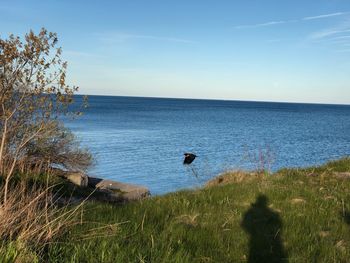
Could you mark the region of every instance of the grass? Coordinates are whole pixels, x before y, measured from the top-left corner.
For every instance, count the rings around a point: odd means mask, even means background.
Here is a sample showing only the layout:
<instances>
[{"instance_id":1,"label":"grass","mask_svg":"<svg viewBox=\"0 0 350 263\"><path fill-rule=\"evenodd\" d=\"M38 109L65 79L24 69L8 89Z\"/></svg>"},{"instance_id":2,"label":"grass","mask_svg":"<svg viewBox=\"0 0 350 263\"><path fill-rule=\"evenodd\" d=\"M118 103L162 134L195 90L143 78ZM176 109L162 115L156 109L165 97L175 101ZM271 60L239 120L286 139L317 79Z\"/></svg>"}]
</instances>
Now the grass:
<instances>
[{"instance_id":1,"label":"grass","mask_svg":"<svg viewBox=\"0 0 350 263\"><path fill-rule=\"evenodd\" d=\"M11 184L8 190L7 198L5 201L5 189L0 184L0 262L39 262L41 255L45 255L47 249L50 243L57 241L69 227L77 222L77 215L83 204L73 207L56 205L52 191L52 187L37 185L31 185L25 181Z\"/></svg>"},{"instance_id":2,"label":"grass","mask_svg":"<svg viewBox=\"0 0 350 263\"><path fill-rule=\"evenodd\" d=\"M340 179L333 176L334 172L350 172L350 159L343 159L320 166L302 169L283 169L272 175L262 174L258 176L251 173L230 173L223 175L223 179L214 181L208 186L198 190L177 192L151 198L143 201L126 204L110 204L93 201L86 204L82 216L82 224L75 225L60 241L49 245L44 260L50 262L267 262L349 262L350 254L350 179Z\"/></svg>"}]
</instances>

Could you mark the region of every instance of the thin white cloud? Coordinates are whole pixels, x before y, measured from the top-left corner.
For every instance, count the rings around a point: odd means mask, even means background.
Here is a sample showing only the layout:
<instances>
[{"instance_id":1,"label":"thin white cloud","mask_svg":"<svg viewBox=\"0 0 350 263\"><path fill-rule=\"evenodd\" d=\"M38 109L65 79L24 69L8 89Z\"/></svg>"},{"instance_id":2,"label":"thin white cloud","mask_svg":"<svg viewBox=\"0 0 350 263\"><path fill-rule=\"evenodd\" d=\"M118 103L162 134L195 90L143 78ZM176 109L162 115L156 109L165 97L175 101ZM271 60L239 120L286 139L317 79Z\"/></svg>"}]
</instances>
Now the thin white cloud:
<instances>
[{"instance_id":1,"label":"thin white cloud","mask_svg":"<svg viewBox=\"0 0 350 263\"><path fill-rule=\"evenodd\" d=\"M265 23L251 24L241 25L235 26L236 29L240 29L253 28L265 27L277 25L282 24L292 23L304 21L314 20L318 19L322 19L339 16L349 14L349 12L339 12L335 13L332 13L314 16L310 16L299 19L285 20L275 21L263 22Z\"/></svg>"},{"instance_id":2,"label":"thin white cloud","mask_svg":"<svg viewBox=\"0 0 350 263\"><path fill-rule=\"evenodd\" d=\"M198 43L197 42L190 40L181 38L171 37L156 36L152 35L131 34L116 33L112 33L110 34L106 34L100 37L101 40L112 43L118 43L125 42L129 40L141 39L150 40L162 41L173 42L188 44Z\"/></svg>"},{"instance_id":3,"label":"thin white cloud","mask_svg":"<svg viewBox=\"0 0 350 263\"><path fill-rule=\"evenodd\" d=\"M316 32L312 34L308 37L308 40L311 40L313 43L317 43L324 44L330 47L333 51L333 52L340 53L346 53L350 51L349 47L350 45L350 35L348 34L343 34L345 33L349 33L350 31L350 26L349 22L345 22L345 23L338 25L337 27L326 29L322 31Z\"/></svg>"},{"instance_id":4,"label":"thin white cloud","mask_svg":"<svg viewBox=\"0 0 350 263\"><path fill-rule=\"evenodd\" d=\"M333 39L329 40L327 38L327 41L322 41L323 43L327 43L337 45L343 45L349 43L350 43L350 39L344 39L336 40L338 39L334 40Z\"/></svg>"},{"instance_id":5,"label":"thin white cloud","mask_svg":"<svg viewBox=\"0 0 350 263\"><path fill-rule=\"evenodd\" d=\"M346 12L336 12L338 13L333 13L321 15L313 16L305 17L301 20L311 20L320 19L327 18L331 17L344 15L348 13Z\"/></svg>"},{"instance_id":6,"label":"thin white cloud","mask_svg":"<svg viewBox=\"0 0 350 263\"><path fill-rule=\"evenodd\" d=\"M345 40L350 39L350 36L338 36L340 37L335 37L330 40Z\"/></svg>"},{"instance_id":7,"label":"thin white cloud","mask_svg":"<svg viewBox=\"0 0 350 263\"><path fill-rule=\"evenodd\" d=\"M290 21L270 21L268 22L256 24L244 25L240 25L235 27L236 29L253 28L266 27L280 24L284 24Z\"/></svg>"},{"instance_id":8,"label":"thin white cloud","mask_svg":"<svg viewBox=\"0 0 350 263\"><path fill-rule=\"evenodd\" d=\"M328 29L313 33L310 37L312 39L320 39L333 36L339 34L350 32L350 28L348 29Z\"/></svg>"}]
</instances>

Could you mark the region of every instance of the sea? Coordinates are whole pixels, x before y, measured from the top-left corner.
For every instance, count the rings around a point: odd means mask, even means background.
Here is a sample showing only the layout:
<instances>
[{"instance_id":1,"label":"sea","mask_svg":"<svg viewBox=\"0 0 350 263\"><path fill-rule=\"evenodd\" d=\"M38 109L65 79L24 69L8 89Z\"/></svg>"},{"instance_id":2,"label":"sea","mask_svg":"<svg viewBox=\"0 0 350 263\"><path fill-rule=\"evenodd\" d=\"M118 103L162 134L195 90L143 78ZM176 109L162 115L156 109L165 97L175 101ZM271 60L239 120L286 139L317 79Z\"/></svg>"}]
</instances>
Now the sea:
<instances>
[{"instance_id":1,"label":"sea","mask_svg":"<svg viewBox=\"0 0 350 263\"><path fill-rule=\"evenodd\" d=\"M88 106L79 118L64 118L65 125L73 131L83 147L88 148L94 157L94 163L88 172L89 175L148 187L153 195L160 195L184 189L194 189L202 186L208 180L228 170L250 170L261 169L271 173L286 167L301 167L317 165L339 158L350 155L350 106L340 105L286 103L210 100L106 96L88 96ZM194 153L198 156L191 165L183 165L184 152ZM75 96L74 110L80 107L82 96Z\"/></svg>"}]
</instances>

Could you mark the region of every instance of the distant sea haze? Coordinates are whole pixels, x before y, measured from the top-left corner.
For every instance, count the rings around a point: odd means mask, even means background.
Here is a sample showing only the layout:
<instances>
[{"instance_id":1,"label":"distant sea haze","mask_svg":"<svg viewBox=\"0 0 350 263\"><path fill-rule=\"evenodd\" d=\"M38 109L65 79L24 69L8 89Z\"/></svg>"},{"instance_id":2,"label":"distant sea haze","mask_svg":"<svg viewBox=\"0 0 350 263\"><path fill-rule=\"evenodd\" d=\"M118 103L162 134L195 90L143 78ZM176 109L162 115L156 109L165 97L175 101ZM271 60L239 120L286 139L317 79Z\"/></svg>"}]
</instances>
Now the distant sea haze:
<instances>
[{"instance_id":1,"label":"distant sea haze","mask_svg":"<svg viewBox=\"0 0 350 263\"><path fill-rule=\"evenodd\" d=\"M170 99L106 96L89 96L89 106L83 116L73 121L65 120L66 125L77 135L83 145L89 148L94 155L96 161L89 174L109 179L148 186L153 194L162 194L180 189L198 187L211 178L228 169L266 169L272 171L285 167L300 167L320 164L330 160L350 155L350 106L309 104L253 102L206 100ZM182 164L184 152L192 152L199 156L189 167ZM77 105L82 100L82 96L76 96Z\"/></svg>"}]
</instances>

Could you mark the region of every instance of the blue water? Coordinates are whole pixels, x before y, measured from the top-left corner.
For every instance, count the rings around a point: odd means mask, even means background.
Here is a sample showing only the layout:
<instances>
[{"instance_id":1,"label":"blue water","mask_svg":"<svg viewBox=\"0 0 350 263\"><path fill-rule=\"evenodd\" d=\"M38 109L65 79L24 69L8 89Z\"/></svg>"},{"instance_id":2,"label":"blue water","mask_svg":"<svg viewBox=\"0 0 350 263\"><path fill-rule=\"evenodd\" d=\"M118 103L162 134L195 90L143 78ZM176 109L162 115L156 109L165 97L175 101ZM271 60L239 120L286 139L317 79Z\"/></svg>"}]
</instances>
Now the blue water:
<instances>
[{"instance_id":1,"label":"blue water","mask_svg":"<svg viewBox=\"0 0 350 263\"><path fill-rule=\"evenodd\" d=\"M88 147L95 156L95 164L88 174L110 179L144 185L150 188L152 194L161 194L180 189L197 187L219 173L229 169L254 169L261 168L274 171L282 167L298 167L318 164L350 154L350 106L252 102L145 98L100 96L89 96L89 107L83 116L73 121L66 121L66 125L78 136L84 146ZM199 156L193 163L191 168L182 165L183 152L194 152ZM79 95L75 100L80 101Z\"/></svg>"}]
</instances>

